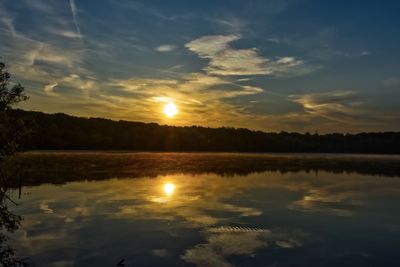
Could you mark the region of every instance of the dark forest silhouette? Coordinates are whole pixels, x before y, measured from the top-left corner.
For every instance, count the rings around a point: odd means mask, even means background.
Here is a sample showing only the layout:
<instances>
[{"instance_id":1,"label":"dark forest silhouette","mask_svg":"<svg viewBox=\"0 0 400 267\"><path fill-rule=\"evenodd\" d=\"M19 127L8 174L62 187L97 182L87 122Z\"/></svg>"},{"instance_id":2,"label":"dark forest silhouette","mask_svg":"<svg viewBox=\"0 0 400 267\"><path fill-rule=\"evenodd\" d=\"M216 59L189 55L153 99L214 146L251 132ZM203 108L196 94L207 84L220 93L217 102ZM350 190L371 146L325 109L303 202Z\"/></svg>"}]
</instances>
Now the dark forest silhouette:
<instances>
[{"instance_id":1,"label":"dark forest silhouette","mask_svg":"<svg viewBox=\"0 0 400 267\"><path fill-rule=\"evenodd\" d=\"M400 154L400 132L363 133L355 134L342 134L338 133L328 134L290 133L286 132L270 133L239 128L209 128L196 126L184 127L169 126L152 123L121 121L114 121L109 119L76 117L60 113L50 114L39 112L19 110L9 110L9 115L22 121L31 128L32 132L29 138L25 140L23 148L30 150L128 150L155 151L192 151L257 152L314 152L337 153L367 153Z\"/></svg>"}]
</instances>

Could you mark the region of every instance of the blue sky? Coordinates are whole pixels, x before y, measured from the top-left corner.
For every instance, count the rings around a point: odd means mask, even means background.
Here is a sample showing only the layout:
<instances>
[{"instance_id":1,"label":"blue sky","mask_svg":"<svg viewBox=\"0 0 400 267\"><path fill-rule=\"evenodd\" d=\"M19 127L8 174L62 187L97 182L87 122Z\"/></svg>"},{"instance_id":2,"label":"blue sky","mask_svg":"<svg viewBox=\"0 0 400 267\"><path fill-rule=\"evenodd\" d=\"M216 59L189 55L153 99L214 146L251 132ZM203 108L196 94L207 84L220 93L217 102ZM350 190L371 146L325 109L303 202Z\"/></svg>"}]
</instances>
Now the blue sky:
<instances>
[{"instance_id":1,"label":"blue sky","mask_svg":"<svg viewBox=\"0 0 400 267\"><path fill-rule=\"evenodd\" d=\"M29 110L36 110L54 113L61 112L80 116L143 121L175 125L229 126L271 131L347 132L400 130L400 22L398 1L227 1L139 1L117 0L113 1L53 0L0 0L0 55L13 75L14 81L23 83L31 99L20 107ZM174 102L180 112L173 118L168 118L161 112L168 102Z\"/></svg>"}]
</instances>

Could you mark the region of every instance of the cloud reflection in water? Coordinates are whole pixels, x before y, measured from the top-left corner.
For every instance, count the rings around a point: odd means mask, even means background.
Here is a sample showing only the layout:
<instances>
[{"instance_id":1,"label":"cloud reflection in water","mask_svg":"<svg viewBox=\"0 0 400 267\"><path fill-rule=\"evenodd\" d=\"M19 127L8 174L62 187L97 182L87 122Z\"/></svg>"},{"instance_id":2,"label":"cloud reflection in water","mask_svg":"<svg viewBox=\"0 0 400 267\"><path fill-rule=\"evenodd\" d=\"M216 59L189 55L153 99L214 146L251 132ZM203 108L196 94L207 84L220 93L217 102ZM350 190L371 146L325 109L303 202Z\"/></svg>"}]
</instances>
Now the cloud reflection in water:
<instances>
[{"instance_id":1,"label":"cloud reflection in water","mask_svg":"<svg viewBox=\"0 0 400 267\"><path fill-rule=\"evenodd\" d=\"M76 265L93 264L100 262L109 263L100 255L107 255L114 251L127 256L127 260L144 255L157 259L164 259L180 265L184 261L201 266L231 266L236 264L231 257L257 257L270 249L286 251L308 246L311 241L322 242L309 221L327 219L327 223L358 216L363 213L363 208L370 205L378 215L383 209L376 204L382 203L387 211L396 209L383 200L387 198L392 199L391 203L396 203L400 192L399 181L393 178L379 178L353 174L335 174L322 172L318 174L265 172L242 176L223 177L213 174L191 175L183 174L160 176L154 178L118 179L90 182L72 182L61 186L45 185L23 188L23 197L16 211L24 216L23 229L16 234L15 242L23 254L31 256L37 264L50 265L61 261L72 262ZM391 225L396 225L396 220L391 219ZM369 217L369 222L373 222L373 217Z\"/></svg>"}]
</instances>

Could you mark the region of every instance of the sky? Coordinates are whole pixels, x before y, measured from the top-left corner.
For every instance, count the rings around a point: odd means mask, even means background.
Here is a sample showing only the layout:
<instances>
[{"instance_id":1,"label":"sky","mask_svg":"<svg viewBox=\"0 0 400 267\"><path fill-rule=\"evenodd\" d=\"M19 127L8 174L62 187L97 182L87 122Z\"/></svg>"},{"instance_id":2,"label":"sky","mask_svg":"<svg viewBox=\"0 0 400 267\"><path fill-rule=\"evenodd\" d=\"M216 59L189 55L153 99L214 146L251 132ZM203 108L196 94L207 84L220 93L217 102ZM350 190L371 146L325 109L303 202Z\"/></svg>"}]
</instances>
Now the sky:
<instances>
[{"instance_id":1,"label":"sky","mask_svg":"<svg viewBox=\"0 0 400 267\"><path fill-rule=\"evenodd\" d=\"M14 81L23 84L30 99L18 107L25 109L53 113L61 112L78 116L130 120L182 126L199 125L209 127L241 127L265 131L329 132L400 131L400 1L352 1L270 0L157 1L99 0L95 1L73 0L0 0L0 60L5 62ZM176 105L178 112L172 119L162 112L168 103Z\"/></svg>"}]
</instances>

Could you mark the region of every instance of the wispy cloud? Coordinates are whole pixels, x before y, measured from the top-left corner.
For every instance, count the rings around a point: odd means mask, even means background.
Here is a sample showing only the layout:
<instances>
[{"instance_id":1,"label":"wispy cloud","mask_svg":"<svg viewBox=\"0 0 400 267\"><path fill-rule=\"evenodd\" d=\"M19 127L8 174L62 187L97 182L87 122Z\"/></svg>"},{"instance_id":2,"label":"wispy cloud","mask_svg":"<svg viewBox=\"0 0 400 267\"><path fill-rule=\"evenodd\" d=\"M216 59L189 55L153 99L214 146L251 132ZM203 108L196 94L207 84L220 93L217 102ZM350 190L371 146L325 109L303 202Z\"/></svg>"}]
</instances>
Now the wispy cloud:
<instances>
[{"instance_id":1,"label":"wispy cloud","mask_svg":"<svg viewBox=\"0 0 400 267\"><path fill-rule=\"evenodd\" d=\"M18 33L16 31L14 26L12 22L12 19L7 17L4 17L0 19L0 20L8 29L8 30L12 37L19 37Z\"/></svg>"},{"instance_id":2,"label":"wispy cloud","mask_svg":"<svg viewBox=\"0 0 400 267\"><path fill-rule=\"evenodd\" d=\"M370 103L366 102L366 96L357 91L337 91L339 90L321 93L309 93L301 95L290 95L289 97L293 102L301 104L304 109L304 113L300 113L294 114L299 121L308 122L309 125L314 124L317 128L330 129L330 131L343 131L346 129L352 131L364 131L372 127L380 128L387 123L399 120L399 115L392 111L388 113L387 110L372 108ZM334 130L339 124L341 128Z\"/></svg>"},{"instance_id":3,"label":"wispy cloud","mask_svg":"<svg viewBox=\"0 0 400 267\"><path fill-rule=\"evenodd\" d=\"M24 3L32 8L36 9L42 12L44 12L48 14L50 14L54 12L54 10L51 4L49 4L49 1L45 1L39 0L35 1L31 1L27 0L29 1L23 1Z\"/></svg>"},{"instance_id":4,"label":"wispy cloud","mask_svg":"<svg viewBox=\"0 0 400 267\"><path fill-rule=\"evenodd\" d=\"M256 94L264 92L262 88L252 86L238 85L229 81L214 76L210 76L198 73L192 73L179 80L173 79L153 79L149 78L145 79L141 78L136 78L121 80L114 80L110 82L110 86L116 86L123 90L130 92L138 93L149 96L151 98L163 96L171 97L183 102L189 97L193 99L198 103L205 103L224 98L229 98L244 95Z\"/></svg>"},{"instance_id":5,"label":"wispy cloud","mask_svg":"<svg viewBox=\"0 0 400 267\"><path fill-rule=\"evenodd\" d=\"M288 96L296 102L301 103L305 108L310 109L314 109L322 106L331 105L343 105L344 103L348 103L353 101L358 98L357 92L353 91L329 91L331 92L317 93L312 93L301 95L294 95Z\"/></svg>"},{"instance_id":6,"label":"wispy cloud","mask_svg":"<svg viewBox=\"0 0 400 267\"><path fill-rule=\"evenodd\" d=\"M290 95L289 98L293 100L293 101L302 105L307 113L317 116L323 117L332 120L344 123L350 123L356 121L356 116L360 113L359 107L362 103L358 93L354 91L330 91L332 92L318 93L313 93L301 95Z\"/></svg>"},{"instance_id":7,"label":"wispy cloud","mask_svg":"<svg viewBox=\"0 0 400 267\"><path fill-rule=\"evenodd\" d=\"M31 67L37 62L43 62L51 64L58 64L70 68L77 64L80 60L79 51L69 49L57 46L34 39L16 30L11 19L4 18L0 21L9 29L7 35L12 38L3 38L8 45L13 47L13 50L11 50L5 55L13 58L15 67L19 65L23 68Z\"/></svg>"},{"instance_id":8,"label":"wispy cloud","mask_svg":"<svg viewBox=\"0 0 400 267\"><path fill-rule=\"evenodd\" d=\"M383 84L386 86L393 87L400 87L400 77L391 77L387 78L383 80Z\"/></svg>"},{"instance_id":9,"label":"wispy cloud","mask_svg":"<svg viewBox=\"0 0 400 267\"><path fill-rule=\"evenodd\" d=\"M167 102L174 101L180 109L180 122L203 124L207 121L214 121L215 125L237 119L246 113L241 106L230 103L228 100L237 97L254 95L262 93L264 89L254 86L239 85L217 76L212 76L199 73L192 73L186 75L179 79L168 79L136 78L113 80L107 86L114 88L112 92L123 101L127 100L123 97L126 93L133 94L142 107L159 120L163 119L157 111L157 107L162 105ZM120 96L117 91L121 91Z\"/></svg>"},{"instance_id":10,"label":"wispy cloud","mask_svg":"<svg viewBox=\"0 0 400 267\"><path fill-rule=\"evenodd\" d=\"M69 2L71 10L73 21L76 29L76 33L80 36L81 36L81 33L78 21L77 6L76 8L75 0L69 0Z\"/></svg>"},{"instance_id":11,"label":"wispy cloud","mask_svg":"<svg viewBox=\"0 0 400 267\"><path fill-rule=\"evenodd\" d=\"M57 29L52 31L53 33L67 38L73 38L71 39L77 38L81 38L82 36L81 37L80 33L72 31L59 29Z\"/></svg>"},{"instance_id":12,"label":"wispy cloud","mask_svg":"<svg viewBox=\"0 0 400 267\"><path fill-rule=\"evenodd\" d=\"M244 20L237 17L229 16L231 17L221 18L210 18L208 19L209 21L221 26L229 32L232 33L239 33L243 32L246 27L248 23Z\"/></svg>"},{"instance_id":13,"label":"wispy cloud","mask_svg":"<svg viewBox=\"0 0 400 267\"><path fill-rule=\"evenodd\" d=\"M348 48L338 47L337 43L339 38L338 31L333 27L326 27L298 35L299 34L291 35L276 35L266 38L265 40L277 46L287 46L302 50L304 54L311 58L318 60L326 61L336 57L341 57L354 58L368 56L373 53L362 46L350 49Z\"/></svg>"},{"instance_id":14,"label":"wispy cloud","mask_svg":"<svg viewBox=\"0 0 400 267\"><path fill-rule=\"evenodd\" d=\"M44 91L46 95L52 96L56 96L57 94L54 90L54 88L59 84L56 82L49 84L44 87L43 91Z\"/></svg>"},{"instance_id":15,"label":"wispy cloud","mask_svg":"<svg viewBox=\"0 0 400 267\"><path fill-rule=\"evenodd\" d=\"M0 36L4 41L0 46L3 56L10 61L9 67L15 78L23 83L29 90L29 94L48 96L56 96L65 97L59 92L55 92L54 88L69 88L85 90L93 88L95 78L89 78L88 71L82 67L82 54L83 50L64 40L61 41L55 37L51 40L47 40L41 36L36 36L22 31L20 27L14 27L19 22L15 18L8 16L4 16L0 21ZM69 31L57 30L56 26L51 26L55 28L48 28L44 27L44 34L52 33L57 33L57 35L65 35L69 38L78 38L77 33ZM31 6L41 12L53 12L55 9L41 2L42 3ZM59 19L63 23L67 21Z\"/></svg>"},{"instance_id":16,"label":"wispy cloud","mask_svg":"<svg viewBox=\"0 0 400 267\"><path fill-rule=\"evenodd\" d=\"M147 4L151 2L146 2L146 4L144 4L138 1L115 1L116 4L126 9L134 10L134 11L147 16L161 20L166 21L173 21L177 19L178 18L182 18L187 17L189 16L181 15L173 15L167 14L155 6L149 5Z\"/></svg>"},{"instance_id":17,"label":"wispy cloud","mask_svg":"<svg viewBox=\"0 0 400 267\"><path fill-rule=\"evenodd\" d=\"M176 46L174 45L168 44L165 44L161 45L155 48L156 51L161 52L170 52L176 49Z\"/></svg>"},{"instance_id":18,"label":"wispy cloud","mask_svg":"<svg viewBox=\"0 0 400 267\"><path fill-rule=\"evenodd\" d=\"M283 57L272 59L262 57L256 48L242 49L231 48L230 43L238 40L242 37L239 35L215 35L213 36L205 36L191 41L185 45L189 50L197 54L202 58L208 59L209 63L207 67L205 67L205 71L211 74L220 75L278 75L284 73L288 73L296 67L303 65L303 61L291 56Z\"/></svg>"}]
</instances>

